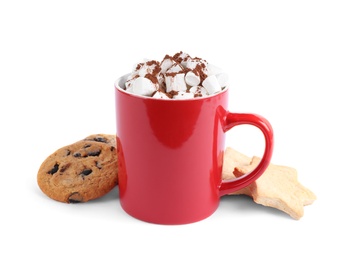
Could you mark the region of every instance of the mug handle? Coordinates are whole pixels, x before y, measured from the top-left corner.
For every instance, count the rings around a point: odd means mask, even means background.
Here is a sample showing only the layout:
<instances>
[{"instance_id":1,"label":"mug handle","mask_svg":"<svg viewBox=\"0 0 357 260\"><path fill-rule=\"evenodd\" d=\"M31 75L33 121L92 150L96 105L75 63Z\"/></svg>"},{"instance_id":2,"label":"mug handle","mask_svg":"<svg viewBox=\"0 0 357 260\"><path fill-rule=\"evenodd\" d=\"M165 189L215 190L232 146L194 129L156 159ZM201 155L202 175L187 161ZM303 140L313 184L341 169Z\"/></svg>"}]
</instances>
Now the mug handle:
<instances>
[{"instance_id":1,"label":"mug handle","mask_svg":"<svg viewBox=\"0 0 357 260\"><path fill-rule=\"evenodd\" d=\"M265 150L262 158L260 162L255 169L251 172L240 177L230 180L223 180L219 189L219 195L221 196L229 194L237 191L247 186L261 176L268 166L270 162L272 156L273 146L273 130L270 124L264 117L254 114L237 113L233 113L227 112L225 119L223 121L223 131L226 132L235 126L239 125L246 124L252 125L260 129L264 135L265 141Z\"/></svg>"}]
</instances>

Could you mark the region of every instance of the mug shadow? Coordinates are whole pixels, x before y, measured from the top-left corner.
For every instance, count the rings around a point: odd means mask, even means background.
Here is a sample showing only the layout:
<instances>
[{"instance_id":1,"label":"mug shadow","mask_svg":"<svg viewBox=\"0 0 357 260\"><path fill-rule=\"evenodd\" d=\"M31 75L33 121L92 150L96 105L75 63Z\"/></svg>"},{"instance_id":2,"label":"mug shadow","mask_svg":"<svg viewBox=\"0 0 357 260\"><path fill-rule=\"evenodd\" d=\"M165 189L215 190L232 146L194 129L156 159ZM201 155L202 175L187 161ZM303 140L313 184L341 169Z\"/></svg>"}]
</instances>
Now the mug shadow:
<instances>
[{"instance_id":1,"label":"mug shadow","mask_svg":"<svg viewBox=\"0 0 357 260\"><path fill-rule=\"evenodd\" d=\"M292 218L286 213L282 211L275 208L265 206L255 203L251 197L244 195L225 195L220 198L220 203L218 208L216 214L220 212L225 214L236 215L236 214L248 216L249 215L253 216L256 215L268 216L269 215L292 220ZM130 219L119 206L119 190L118 185L105 195L99 198L84 203L76 204L75 203L76 207L70 207L73 208L92 208L92 206L99 207L97 206L101 205L106 208L110 207L112 211L113 202L118 205L114 207L116 211L120 211L121 215L128 217ZM45 200L52 201L51 199L46 196L36 187L32 187L34 192L37 197ZM58 204L62 206L66 204L57 202ZM67 208L65 205L63 208Z\"/></svg>"},{"instance_id":2,"label":"mug shadow","mask_svg":"<svg viewBox=\"0 0 357 260\"><path fill-rule=\"evenodd\" d=\"M220 198L220 204L218 210L228 212L231 214L235 214L235 212L246 215L254 215L258 214L271 215L279 217L288 219L292 219L288 214L282 211L275 208L261 205L254 202L252 198L246 195L226 195Z\"/></svg>"},{"instance_id":3,"label":"mug shadow","mask_svg":"<svg viewBox=\"0 0 357 260\"><path fill-rule=\"evenodd\" d=\"M104 203L115 201L119 201L119 196L118 185L113 188L113 189L103 196L99 198L86 202L87 203L89 204Z\"/></svg>"}]
</instances>

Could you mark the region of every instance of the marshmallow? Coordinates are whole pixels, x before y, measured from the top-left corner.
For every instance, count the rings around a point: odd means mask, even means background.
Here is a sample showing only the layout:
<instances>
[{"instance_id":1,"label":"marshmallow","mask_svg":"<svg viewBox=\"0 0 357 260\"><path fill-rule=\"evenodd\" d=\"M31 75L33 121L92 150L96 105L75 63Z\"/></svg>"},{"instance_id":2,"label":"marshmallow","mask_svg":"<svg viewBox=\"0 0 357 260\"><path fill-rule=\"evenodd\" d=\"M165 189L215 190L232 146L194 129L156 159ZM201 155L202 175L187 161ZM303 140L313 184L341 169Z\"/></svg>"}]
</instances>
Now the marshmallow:
<instances>
[{"instance_id":1,"label":"marshmallow","mask_svg":"<svg viewBox=\"0 0 357 260\"><path fill-rule=\"evenodd\" d=\"M140 63L137 64L134 71L131 76L134 77L136 76L145 77L145 75L150 74L154 76L157 76L160 72L161 70L159 62L155 61L151 61L150 60ZM130 76L129 79L130 81Z\"/></svg>"},{"instance_id":2,"label":"marshmallow","mask_svg":"<svg viewBox=\"0 0 357 260\"><path fill-rule=\"evenodd\" d=\"M183 61L188 59L189 58L191 57L186 53L184 53L182 52L179 56L180 59L181 57Z\"/></svg>"},{"instance_id":3,"label":"marshmallow","mask_svg":"<svg viewBox=\"0 0 357 260\"><path fill-rule=\"evenodd\" d=\"M163 86L163 85L165 81L165 77L163 73L160 73L157 78L158 80L158 82L159 86Z\"/></svg>"},{"instance_id":4,"label":"marshmallow","mask_svg":"<svg viewBox=\"0 0 357 260\"><path fill-rule=\"evenodd\" d=\"M178 73L171 76L165 76L166 90L167 94L168 93L172 91L186 91L187 88L185 80L185 74L183 73Z\"/></svg>"},{"instance_id":5,"label":"marshmallow","mask_svg":"<svg viewBox=\"0 0 357 260\"><path fill-rule=\"evenodd\" d=\"M218 81L221 88L226 87L228 82L228 74L224 73L218 73L220 74L216 74L216 77Z\"/></svg>"},{"instance_id":6,"label":"marshmallow","mask_svg":"<svg viewBox=\"0 0 357 260\"><path fill-rule=\"evenodd\" d=\"M180 91L175 95L174 94L173 99L189 99L194 98L194 94L190 92L186 92Z\"/></svg>"},{"instance_id":7,"label":"marshmallow","mask_svg":"<svg viewBox=\"0 0 357 260\"><path fill-rule=\"evenodd\" d=\"M172 67L173 63L173 60L170 58L165 58L161 63L160 65L161 69L161 73L166 73L167 70L171 67Z\"/></svg>"},{"instance_id":8,"label":"marshmallow","mask_svg":"<svg viewBox=\"0 0 357 260\"><path fill-rule=\"evenodd\" d=\"M228 75L220 68L210 64L205 60L197 57L193 58L186 53L181 51L172 56L166 55L161 62L154 60L145 60L137 64L133 71L121 85L127 91L139 95L148 96L161 99L183 99L201 97L205 97L216 93L227 87Z\"/></svg>"},{"instance_id":9,"label":"marshmallow","mask_svg":"<svg viewBox=\"0 0 357 260\"><path fill-rule=\"evenodd\" d=\"M207 91L204 87L200 86L194 86L192 87L191 87L189 91L194 94L195 97L203 97L208 96L208 92Z\"/></svg>"},{"instance_id":10,"label":"marshmallow","mask_svg":"<svg viewBox=\"0 0 357 260\"><path fill-rule=\"evenodd\" d=\"M166 94L160 91L156 91L154 95L152 96L153 98L162 99L170 99Z\"/></svg>"},{"instance_id":11,"label":"marshmallow","mask_svg":"<svg viewBox=\"0 0 357 260\"><path fill-rule=\"evenodd\" d=\"M200 64L202 68L206 68L207 67L207 63L205 61L201 60L194 59L190 59L185 63L185 67L189 69L194 70L197 66L198 65Z\"/></svg>"},{"instance_id":12,"label":"marshmallow","mask_svg":"<svg viewBox=\"0 0 357 260\"><path fill-rule=\"evenodd\" d=\"M129 75L125 83L126 90L132 89L132 85L133 83L139 75L136 73L131 73L133 74Z\"/></svg>"},{"instance_id":13,"label":"marshmallow","mask_svg":"<svg viewBox=\"0 0 357 260\"><path fill-rule=\"evenodd\" d=\"M185 63L190 59L192 58L186 53L184 53L182 52L177 54L173 57L176 58L177 61L180 62L181 65L185 66Z\"/></svg>"},{"instance_id":14,"label":"marshmallow","mask_svg":"<svg viewBox=\"0 0 357 260\"><path fill-rule=\"evenodd\" d=\"M154 83L148 79L144 77L139 77L135 79L131 87L132 89L132 93L139 95L147 96L151 96L157 89Z\"/></svg>"},{"instance_id":15,"label":"marshmallow","mask_svg":"<svg viewBox=\"0 0 357 260\"><path fill-rule=\"evenodd\" d=\"M148 73L150 72L148 71L149 69L147 65L145 64L147 63L139 63L137 66L138 69L136 70L136 74L140 76L141 77L143 77Z\"/></svg>"},{"instance_id":16,"label":"marshmallow","mask_svg":"<svg viewBox=\"0 0 357 260\"><path fill-rule=\"evenodd\" d=\"M199 62L200 61L190 59L186 60L188 61L182 62L181 63L184 67L192 70L196 68L196 67Z\"/></svg>"},{"instance_id":17,"label":"marshmallow","mask_svg":"<svg viewBox=\"0 0 357 260\"><path fill-rule=\"evenodd\" d=\"M202 83L203 87L207 90L208 94L210 94L210 95L218 92L222 89L221 88L216 76L214 75L210 75L212 76L208 76Z\"/></svg>"},{"instance_id":18,"label":"marshmallow","mask_svg":"<svg viewBox=\"0 0 357 260\"><path fill-rule=\"evenodd\" d=\"M180 64L174 63L173 64L170 68L167 69L166 73L172 73L183 72L183 68Z\"/></svg>"},{"instance_id":19,"label":"marshmallow","mask_svg":"<svg viewBox=\"0 0 357 260\"><path fill-rule=\"evenodd\" d=\"M128 92L129 90L130 89L132 88L132 84L134 80L132 79L128 79L125 83L125 88Z\"/></svg>"},{"instance_id":20,"label":"marshmallow","mask_svg":"<svg viewBox=\"0 0 357 260\"><path fill-rule=\"evenodd\" d=\"M222 73L223 71L222 69L216 66L211 64L207 64L207 76L216 75Z\"/></svg>"},{"instance_id":21,"label":"marshmallow","mask_svg":"<svg viewBox=\"0 0 357 260\"><path fill-rule=\"evenodd\" d=\"M187 84L187 85L191 86L195 86L199 84L200 82L200 77L191 71L190 71L186 73L185 80Z\"/></svg>"}]
</instances>

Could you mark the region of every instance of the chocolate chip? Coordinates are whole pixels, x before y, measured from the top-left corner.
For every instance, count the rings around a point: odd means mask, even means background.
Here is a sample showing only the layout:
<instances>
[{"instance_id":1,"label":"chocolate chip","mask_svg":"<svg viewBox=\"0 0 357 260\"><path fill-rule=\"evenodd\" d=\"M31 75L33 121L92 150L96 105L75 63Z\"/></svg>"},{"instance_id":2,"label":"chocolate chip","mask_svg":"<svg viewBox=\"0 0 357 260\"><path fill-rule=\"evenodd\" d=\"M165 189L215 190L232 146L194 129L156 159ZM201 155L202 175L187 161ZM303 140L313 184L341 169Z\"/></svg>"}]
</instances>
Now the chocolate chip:
<instances>
[{"instance_id":1,"label":"chocolate chip","mask_svg":"<svg viewBox=\"0 0 357 260\"><path fill-rule=\"evenodd\" d=\"M107 139L103 137L95 137L93 140L97 142L107 143Z\"/></svg>"},{"instance_id":2,"label":"chocolate chip","mask_svg":"<svg viewBox=\"0 0 357 260\"><path fill-rule=\"evenodd\" d=\"M86 144L83 148L85 149L86 148L91 147L91 144Z\"/></svg>"},{"instance_id":3,"label":"chocolate chip","mask_svg":"<svg viewBox=\"0 0 357 260\"><path fill-rule=\"evenodd\" d=\"M77 158L82 156L81 153L77 152L72 155Z\"/></svg>"},{"instance_id":4,"label":"chocolate chip","mask_svg":"<svg viewBox=\"0 0 357 260\"><path fill-rule=\"evenodd\" d=\"M53 168L49 171L46 173L51 174L52 174L52 175L56 173L57 172L59 168L59 164L57 163L56 163Z\"/></svg>"},{"instance_id":5,"label":"chocolate chip","mask_svg":"<svg viewBox=\"0 0 357 260\"><path fill-rule=\"evenodd\" d=\"M79 174L83 176L87 176L92 173L92 170L90 169L86 169L84 170Z\"/></svg>"},{"instance_id":6,"label":"chocolate chip","mask_svg":"<svg viewBox=\"0 0 357 260\"><path fill-rule=\"evenodd\" d=\"M77 158L84 157L84 158L90 156L99 156L101 154L101 150L99 148L98 150L90 151L85 152L83 155L79 152L74 153L73 156Z\"/></svg>"},{"instance_id":7,"label":"chocolate chip","mask_svg":"<svg viewBox=\"0 0 357 260\"><path fill-rule=\"evenodd\" d=\"M79 203L83 202L83 198L80 193L76 192L75 192L71 194L68 199L68 202L73 204L75 203Z\"/></svg>"},{"instance_id":8,"label":"chocolate chip","mask_svg":"<svg viewBox=\"0 0 357 260\"><path fill-rule=\"evenodd\" d=\"M89 156L99 156L101 152L101 150L94 150L96 151L92 151L88 152L86 157Z\"/></svg>"},{"instance_id":9,"label":"chocolate chip","mask_svg":"<svg viewBox=\"0 0 357 260\"><path fill-rule=\"evenodd\" d=\"M62 166L61 167L60 172L63 172L68 169L71 164L72 163L68 163Z\"/></svg>"}]
</instances>

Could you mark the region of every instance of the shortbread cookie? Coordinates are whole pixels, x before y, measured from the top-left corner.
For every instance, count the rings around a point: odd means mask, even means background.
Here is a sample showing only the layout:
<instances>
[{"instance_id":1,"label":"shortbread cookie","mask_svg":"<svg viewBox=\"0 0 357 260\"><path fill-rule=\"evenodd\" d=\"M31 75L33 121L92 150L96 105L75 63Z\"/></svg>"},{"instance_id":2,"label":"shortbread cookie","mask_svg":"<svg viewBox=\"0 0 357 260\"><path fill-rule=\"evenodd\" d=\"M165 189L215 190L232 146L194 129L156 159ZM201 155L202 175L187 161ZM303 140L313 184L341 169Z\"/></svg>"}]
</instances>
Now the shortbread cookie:
<instances>
[{"instance_id":1,"label":"shortbread cookie","mask_svg":"<svg viewBox=\"0 0 357 260\"><path fill-rule=\"evenodd\" d=\"M236 178L233 173L236 166L246 166L250 165L251 159L251 158L241 153L230 147L227 147L224 154L223 168L222 171L222 179L225 180L229 180L235 178ZM249 194L249 190L246 186L245 188L241 189L234 193L235 194L243 194L247 195Z\"/></svg>"},{"instance_id":2,"label":"shortbread cookie","mask_svg":"<svg viewBox=\"0 0 357 260\"><path fill-rule=\"evenodd\" d=\"M227 147L224 154L224 158L222 176L223 179L228 179L235 178L234 174L233 176L233 171L235 167L240 166L246 166L250 165L251 161L251 158L237 151L230 147Z\"/></svg>"},{"instance_id":3,"label":"shortbread cookie","mask_svg":"<svg viewBox=\"0 0 357 260\"><path fill-rule=\"evenodd\" d=\"M86 202L100 197L106 194L116 186L118 182L118 173L116 148L112 145L106 142L91 140L82 140L66 146L59 149L45 159L39 169L37 177L38 184L41 190L49 197L60 202L73 203ZM86 139L91 139L91 136Z\"/></svg>"},{"instance_id":4,"label":"shortbread cookie","mask_svg":"<svg viewBox=\"0 0 357 260\"><path fill-rule=\"evenodd\" d=\"M270 164L263 174L254 182L241 190L231 194L244 194L252 197L255 202L262 205L276 208L288 214L295 219L300 219L304 214L304 206L312 204L316 199L315 194L300 183L297 178L297 172L294 168ZM222 178L231 179L249 173L256 168L261 159L255 156L251 160L249 164L247 164L247 158L242 156L239 152L226 151L228 156L224 159L230 162L224 164L225 169L224 170L225 174ZM232 154L238 155L243 160L239 163L235 163ZM235 164L234 168L231 167Z\"/></svg>"}]
</instances>

